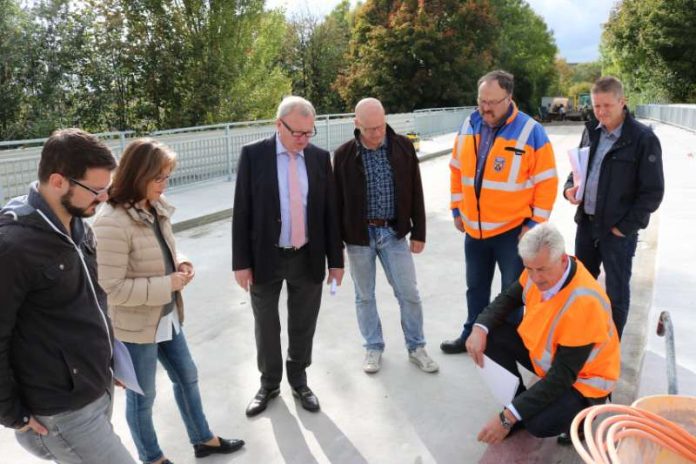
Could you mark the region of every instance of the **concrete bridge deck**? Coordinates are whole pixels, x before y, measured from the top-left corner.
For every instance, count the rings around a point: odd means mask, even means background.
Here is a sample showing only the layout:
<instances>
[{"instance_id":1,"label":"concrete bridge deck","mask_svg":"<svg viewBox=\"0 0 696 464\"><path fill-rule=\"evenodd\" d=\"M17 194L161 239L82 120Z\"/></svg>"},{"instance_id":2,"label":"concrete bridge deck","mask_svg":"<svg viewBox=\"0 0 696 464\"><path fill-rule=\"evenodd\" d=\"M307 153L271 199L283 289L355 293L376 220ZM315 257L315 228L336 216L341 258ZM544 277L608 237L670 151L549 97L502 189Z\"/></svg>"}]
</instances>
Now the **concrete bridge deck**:
<instances>
[{"instance_id":1,"label":"concrete bridge deck","mask_svg":"<svg viewBox=\"0 0 696 464\"><path fill-rule=\"evenodd\" d=\"M428 241L424 253L415 257L424 312L427 349L442 369L436 374L425 374L408 362L400 326L398 307L382 272L378 272L377 297L387 345L381 372L368 376L361 371L363 351L355 317L353 286L349 276L334 297L325 292L315 340L313 365L308 371L309 383L321 401L322 411L315 415L302 410L285 383L279 396L261 416L247 420L243 409L258 387L252 317L248 296L235 285L230 268L230 220L224 218L232 204L233 188L231 183L219 183L178 191L169 197L177 207L178 247L188 255L197 267L197 276L184 295L187 307L186 334L199 370L204 405L212 430L221 436L245 438L246 449L233 455L206 458L205 463L273 463L398 464L500 462L534 463L575 462L573 449L562 449L552 440L535 440L524 436L509 444L487 448L475 440L482 423L499 410L466 355L443 355L438 347L441 340L457 335L466 313L464 276L463 237L453 228L449 210L449 176L447 155L421 163L428 216ZM663 341L653 335L659 310L670 309L675 325L681 392L696 395L696 316L690 305L696 300L696 246L693 239L696 226L696 163L696 134L657 123L654 127L663 144L667 192L664 204L641 238L634 268L632 309L624 339L622 384L614 400L629 403L637 394L666 393ZM177 464L196 463L164 371L158 370L158 398L155 405L155 420L163 450ZM569 170L566 151L580 141L581 125L555 125L548 127L562 178ZM11 430L0 430L0 463L33 464L42 462L27 455L15 441ZM573 208L559 197L551 219L564 233L568 252L573 252ZM124 393L117 392L113 420L117 432L136 455L124 417ZM452 134L424 144L423 154L446 151L452 142ZM198 217L219 221L196 225ZM499 288L498 274L493 288Z\"/></svg>"}]
</instances>

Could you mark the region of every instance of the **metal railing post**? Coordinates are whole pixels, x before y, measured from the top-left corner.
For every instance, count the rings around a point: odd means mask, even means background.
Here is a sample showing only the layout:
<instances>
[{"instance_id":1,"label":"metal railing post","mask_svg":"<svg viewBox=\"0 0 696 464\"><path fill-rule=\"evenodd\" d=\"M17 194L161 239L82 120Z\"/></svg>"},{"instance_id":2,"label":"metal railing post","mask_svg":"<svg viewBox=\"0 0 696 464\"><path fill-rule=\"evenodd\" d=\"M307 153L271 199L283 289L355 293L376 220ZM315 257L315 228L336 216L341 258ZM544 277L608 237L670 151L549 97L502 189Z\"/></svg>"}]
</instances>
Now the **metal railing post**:
<instances>
[{"instance_id":1,"label":"metal railing post","mask_svg":"<svg viewBox=\"0 0 696 464\"><path fill-rule=\"evenodd\" d=\"M326 114L326 120L325 124L326 128L326 149L330 151L331 151L331 147L330 126L330 116Z\"/></svg>"},{"instance_id":2,"label":"metal railing post","mask_svg":"<svg viewBox=\"0 0 696 464\"><path fill-rule=\"evenodd\" d=\"M230 129L229 125L225 125L225 148L226 156L228 167L228 178L227 176L228 181L232 181L233 175L233 171L234 167L233 167L231 135Z\"/></svg>"}]
</instances>

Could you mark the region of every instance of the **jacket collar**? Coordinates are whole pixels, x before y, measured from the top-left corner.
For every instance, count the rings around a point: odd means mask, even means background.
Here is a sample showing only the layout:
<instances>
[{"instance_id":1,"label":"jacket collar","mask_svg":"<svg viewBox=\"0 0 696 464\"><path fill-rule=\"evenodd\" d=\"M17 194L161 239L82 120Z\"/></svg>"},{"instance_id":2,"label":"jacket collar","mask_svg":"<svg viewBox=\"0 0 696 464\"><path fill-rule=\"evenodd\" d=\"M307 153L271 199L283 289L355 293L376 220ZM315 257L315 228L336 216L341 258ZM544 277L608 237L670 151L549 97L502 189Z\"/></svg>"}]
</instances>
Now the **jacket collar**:
<instances>
[{"instance_id":1,"label":"jacket collar","mask_svg":"<svg viewBox=\"0 0 696 464\"><path fill-rule=\"evenodd\" d=\"M384 144L388 147L392 145L394 136L396 133L390 125L386 124L385 140ZM355 156L359 156L360 152L359 147L363 145L360 140L360 130L356 127L353 132L354 136L355 146L356 150L355 151Z\"/></svg>"},{"instance_id":2,"label":"jacket collar","mask_svg":"<svg viewBox=\"0 0 696 464\"><path fill-rule=\"evenodd\" d=\"M135 206L124 208L128 215L137 222L140 222L146 224L153 224L155 219L151 212L146 209L142 209ZM170 219L175 210L175 207L168 203L164 196L161 196L159 200L151 206L155 209L158 216L161 216Z\"/></svg>"}]
</instances>

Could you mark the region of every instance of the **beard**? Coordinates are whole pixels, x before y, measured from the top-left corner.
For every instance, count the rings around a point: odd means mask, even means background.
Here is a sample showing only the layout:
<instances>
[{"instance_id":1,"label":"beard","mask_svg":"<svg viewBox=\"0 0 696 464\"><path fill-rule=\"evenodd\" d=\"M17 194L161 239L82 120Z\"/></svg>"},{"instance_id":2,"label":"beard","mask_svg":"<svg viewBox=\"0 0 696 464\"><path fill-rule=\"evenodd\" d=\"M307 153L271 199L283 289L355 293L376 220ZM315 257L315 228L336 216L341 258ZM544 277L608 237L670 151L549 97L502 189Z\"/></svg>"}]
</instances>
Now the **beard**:
<instances>
[{"instance_id":1,"label":"beard","mask_svg":"<svg viewBox=\"0 0 696 464\"><path fill-rule=\"evenodd\" d=\"M73 190L71 188L67 193L61 196L60 200L61 204L65 209L71 216L81 218L85 218L93 216L96 212L96 208L92 209L92 211L87 211L100 203L95 199L91 204L84 208L77 207L71 202Z\"/></svg>"}]
</instances>

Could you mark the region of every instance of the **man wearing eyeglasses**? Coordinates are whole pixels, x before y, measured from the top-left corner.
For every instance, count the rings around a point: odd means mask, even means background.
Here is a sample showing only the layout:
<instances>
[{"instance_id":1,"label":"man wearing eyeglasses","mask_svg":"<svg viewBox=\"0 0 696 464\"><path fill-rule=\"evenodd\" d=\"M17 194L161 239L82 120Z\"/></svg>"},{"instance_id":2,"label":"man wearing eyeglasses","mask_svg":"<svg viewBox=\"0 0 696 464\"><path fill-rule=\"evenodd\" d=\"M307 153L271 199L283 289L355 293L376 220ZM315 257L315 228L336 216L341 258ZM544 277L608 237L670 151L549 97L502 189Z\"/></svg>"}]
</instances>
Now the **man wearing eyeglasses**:
<instances>
[{"instance_id":1,"label":"man wearing eyeglasses","mask_svg":"<svg viewBox=\"0 0 696 464\"><path fill-rule=\"evenodd\" d=\"M491 287L496 264L501 272L501 291L510 286L521 274L524 266L517 252L518 239L533 226L549 219L556 196L558 182L553 151L543 127L526 114L520 111L512 99L514 83L513 75L498 69L485 75L478 80L478 109L465 120L456 138L450 163L451 179L451 207L455 229L465 234L466 294L468 317L459 336L441 344L442 351L449 354L466 352L465 343L479 314L490 302ZM508 317L509 324L517 325L521 319L521 308Z\"/></svg>"},{"instance_id":2,"label":"man wearing eyeglasses","mask_svg":"<svg viewBox=\"0 0 696 464\"><path fill-rule=\"evenodd\" d=\"M322 285L328 264L328 283L341 284L343 273L343 255L338 226L334 184L329 153L309 143L316 134L314 108L310 102L300 97L285 97L278 107L276 122L276 134L269 138L244 146L239 159L234 203L232 233L233 267L236 283L250 293L255 322L258 368L261 373L260 388L246 409L247 416L254 416L265 410L269 401L279 395L283 371L278 304L283 281L288 286L288 347L286 364L287 380L304 409L314 412L320 409L318 398L307 384L306 368L311 364L312 343L321 301Z\"/></svg>"},{"instance_id":3,"label":"man wearing eyeglasses","mask_svg":"<svg viewBox=\"0 0 696 464\"><path fill-rule=\"evenodd\" d=\"M95 137L76 128L55 131L43 146L38 172L38 182L31 184L28 195L11 200L0 212L0 334L0 423L15 430L17 440L27 451L40 458L62 463L96 462L118 464L135 462L114 432L110 420L114 350L113 331L106 312L106 296L97 283L94 235L82 218L94 215L97 206L108 199L107 191L116 161L108 148Z\"/></svg>"},{"instance_id":4,"label":"man wearing eyeglasses","mask_svg":"<svg viewBox=\"0 0 696 464\"><path fill-rule=\"evenodd\" d=\"M403 331L409 360L425 372L436 372L439 368L425 350L422 305L418 290L412 253L420 253L424 249L426 229L424 201L418 160L412 141L397 133L386 123L385 111L380 101L374 98L365 98L356 104L354 137L342 145L335 151L334 164L342 238L346 244L356 296L356 311L359 328L364 340L365 354L362 370L372 375L380 370L382 353L385 347L375 296L376 261L378 257L399 304ZM410 244L405 236L410 234Z\"/></svg>"}]
</instances>

